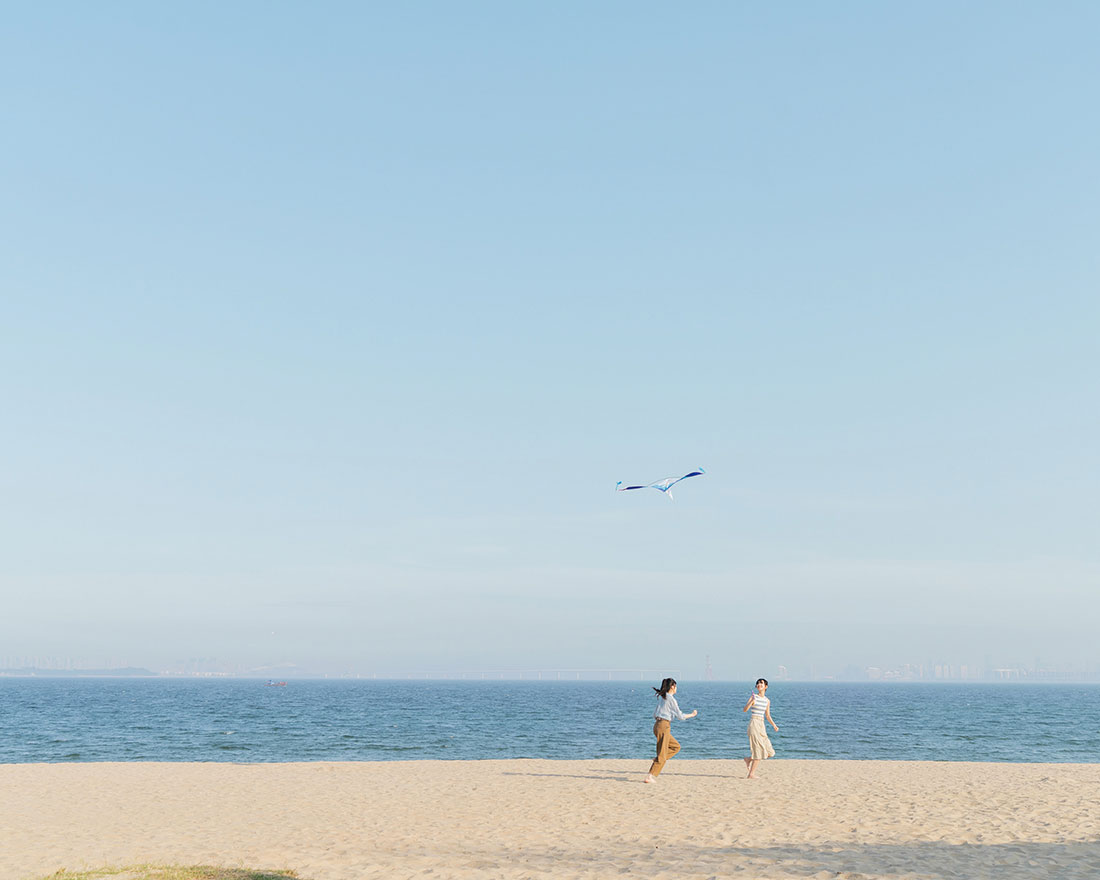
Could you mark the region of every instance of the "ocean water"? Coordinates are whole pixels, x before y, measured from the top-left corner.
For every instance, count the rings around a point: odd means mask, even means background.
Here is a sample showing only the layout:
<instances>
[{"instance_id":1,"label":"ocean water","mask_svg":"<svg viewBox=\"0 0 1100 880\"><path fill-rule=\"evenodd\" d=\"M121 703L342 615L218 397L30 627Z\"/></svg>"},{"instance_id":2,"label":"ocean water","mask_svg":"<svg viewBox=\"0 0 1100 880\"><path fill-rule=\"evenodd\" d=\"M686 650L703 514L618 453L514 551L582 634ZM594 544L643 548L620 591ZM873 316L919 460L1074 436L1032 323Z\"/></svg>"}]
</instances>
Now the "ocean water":
<instances>
[{"instance_id":1,"label":"ocean water","mask_svg":"<svg viewBox=\"0 0 1100 880\"><path fill-rule=\"evenodd\" d=\"M0 679L0 763L96 761L206 761L259 762L527 758L573 759L632 758L644 763L653 752L652 715L655 699L648 682L292 681L282 688L251 680L109 679ZM768 690L779 733L770 733L779 758L1100 763L1100 685L817 683L777 683ZM676 695L683 711L699 710L699 717L673 725L685 758L735 758L747 753L745 704L751 684L684 682Z\"/></svg>"}]
</instances>

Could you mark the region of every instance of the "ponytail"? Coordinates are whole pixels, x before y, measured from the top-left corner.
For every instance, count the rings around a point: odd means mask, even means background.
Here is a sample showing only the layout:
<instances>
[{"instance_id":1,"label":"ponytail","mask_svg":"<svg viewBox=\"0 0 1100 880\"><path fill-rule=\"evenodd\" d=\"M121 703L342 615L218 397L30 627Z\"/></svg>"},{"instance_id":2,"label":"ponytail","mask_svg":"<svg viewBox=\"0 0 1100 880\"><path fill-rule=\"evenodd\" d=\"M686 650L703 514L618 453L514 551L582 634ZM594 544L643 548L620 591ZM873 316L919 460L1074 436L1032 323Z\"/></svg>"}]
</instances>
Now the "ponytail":
<instances>
[{"instance_id":1,"label":"ponytail","mask_svg":"<svg viewBox=\"0 0 1100 880\"><path fill-rule=\"evenodd\" d=\"M661 699L667 698L669 690L676 685L676 681L671 678L666 678L662 680L660 688L652 688Z\"/></svg>"}]
</instances>

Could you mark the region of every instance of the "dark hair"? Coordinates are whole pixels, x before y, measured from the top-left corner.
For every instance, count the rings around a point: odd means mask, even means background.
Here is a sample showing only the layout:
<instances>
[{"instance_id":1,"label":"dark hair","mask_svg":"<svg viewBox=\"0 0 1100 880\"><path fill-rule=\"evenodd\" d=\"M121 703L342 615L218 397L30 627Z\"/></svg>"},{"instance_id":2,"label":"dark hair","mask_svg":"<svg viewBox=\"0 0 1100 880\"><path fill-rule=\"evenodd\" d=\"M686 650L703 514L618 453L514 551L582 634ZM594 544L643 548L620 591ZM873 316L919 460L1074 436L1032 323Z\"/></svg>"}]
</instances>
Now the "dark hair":
<instances>
[{"instance_id":1,"label":"dark hair","mask_svg":"<svg viewBox=\"0 0 1100 880\"><path fill-rule=\"evenodd\" d=\"M667 697L669 690L676 685L675 679L670 678L666 678L662 680L660 688L652 688L662 699Z\"/></svg>"},{"instance_id":2,"label":"dark hair","mask_svg":"<svg viewBox=\"0 0 1100 880\"><path fill-rule=\"evenodd\" d=\"M763 683L764 683L766 687L769 684L767 680L763 678L761 678L757 680L755 684L758 685L762 682Z\"/></svg>"}]
</instances>

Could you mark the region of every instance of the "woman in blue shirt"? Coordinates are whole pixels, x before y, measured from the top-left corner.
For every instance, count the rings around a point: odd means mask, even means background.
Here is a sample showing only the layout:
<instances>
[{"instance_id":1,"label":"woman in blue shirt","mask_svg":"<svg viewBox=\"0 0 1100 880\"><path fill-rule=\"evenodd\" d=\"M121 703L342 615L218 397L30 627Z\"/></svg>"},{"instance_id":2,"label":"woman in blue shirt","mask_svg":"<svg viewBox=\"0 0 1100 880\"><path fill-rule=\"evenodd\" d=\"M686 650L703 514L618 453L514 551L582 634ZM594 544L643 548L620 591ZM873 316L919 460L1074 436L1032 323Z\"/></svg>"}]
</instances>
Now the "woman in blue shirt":
<instances>
[{"instance_id":1,"label":"woman in blue shirt","mask_svg":"<svg viewBox=\"0 0 1100 880\"><path fill-rule=\"evenodd\" d=\"M676 680L666 677L662 682L660 688L653 688L659 697L654 714L655 723L653 730L656 740L656 756L643 783L655 783L666 762L680 750L680 745L671 733L671 723L672 717L682 721L697 716L697 709L688 714L681 712L674 695L677 689Z\"/></svg>"}]
</instances>

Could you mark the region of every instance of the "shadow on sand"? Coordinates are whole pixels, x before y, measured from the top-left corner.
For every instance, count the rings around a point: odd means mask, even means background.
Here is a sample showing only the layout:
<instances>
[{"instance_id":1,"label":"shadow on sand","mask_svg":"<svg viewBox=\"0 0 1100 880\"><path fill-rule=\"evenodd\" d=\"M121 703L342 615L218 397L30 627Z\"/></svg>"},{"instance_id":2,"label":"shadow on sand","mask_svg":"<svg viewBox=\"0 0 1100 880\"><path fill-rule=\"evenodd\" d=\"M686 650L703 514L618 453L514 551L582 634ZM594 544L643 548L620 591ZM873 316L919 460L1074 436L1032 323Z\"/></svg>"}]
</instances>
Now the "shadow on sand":
<instances>
[{"instance_id":1,"label":"shadow on sand","mask_svg":"<svg viewBox=\"0 0 1100 880\"><path fill-rule=\"evenodd\" d=\"M512 776L551 777L587 779L602 781L614 781L627 783L640 783L646 774L647 766L643 760L636 771L610 770L605 771L593 770L591 774L579 774L536 772L504 771L502 775ZM669 776L726 779L745 779L745 773L722 774L685 772L675 771L666 771L664 778Z\"/></svg>"},{"instance_id":2,"label":"shadow on sand","mask_svg":"<svg viewBox=\"0 0 1100 880\"><path fill-rule=\"evenodd\" d=\"M630 872L642 875L690 870L692 876L772 878L836 878L840 880L882 880L918 878L922 880L985 880L1096 880L1100 875L1100 841L1053 843L1030 842L981 844L920 841L897 844L822 843L818 845L797 844L755 847L693 845L682 840L668 848L601 840L598 852L583 845L574 852L567 847L510 847L498 856L502 876L509 876L508 866L522 865L525 870L542 869L562 875L590 870L596 857L609 874Z\"/></svg>"},{"instance_id":3,"label":"shadow on sand","mask_svg":"<svg viewBox=\"0 0 1100 880\"><path fill-rule=\"evenodd\" d=\"M914 841L901 844L876 843L864 844L781 845L772 847L727 847L676 846L676 853L697 867L715 871L736 869L766 877L777 869L785 876L813 877L823 873L842 878L869 875L874 877L917 876L931 880L959 880L965 878L1023 879L1094 880L1100 876L1100 841L1057 843L1021 842L989 844L934 841Z\"/></svg>"}]
</instances>

